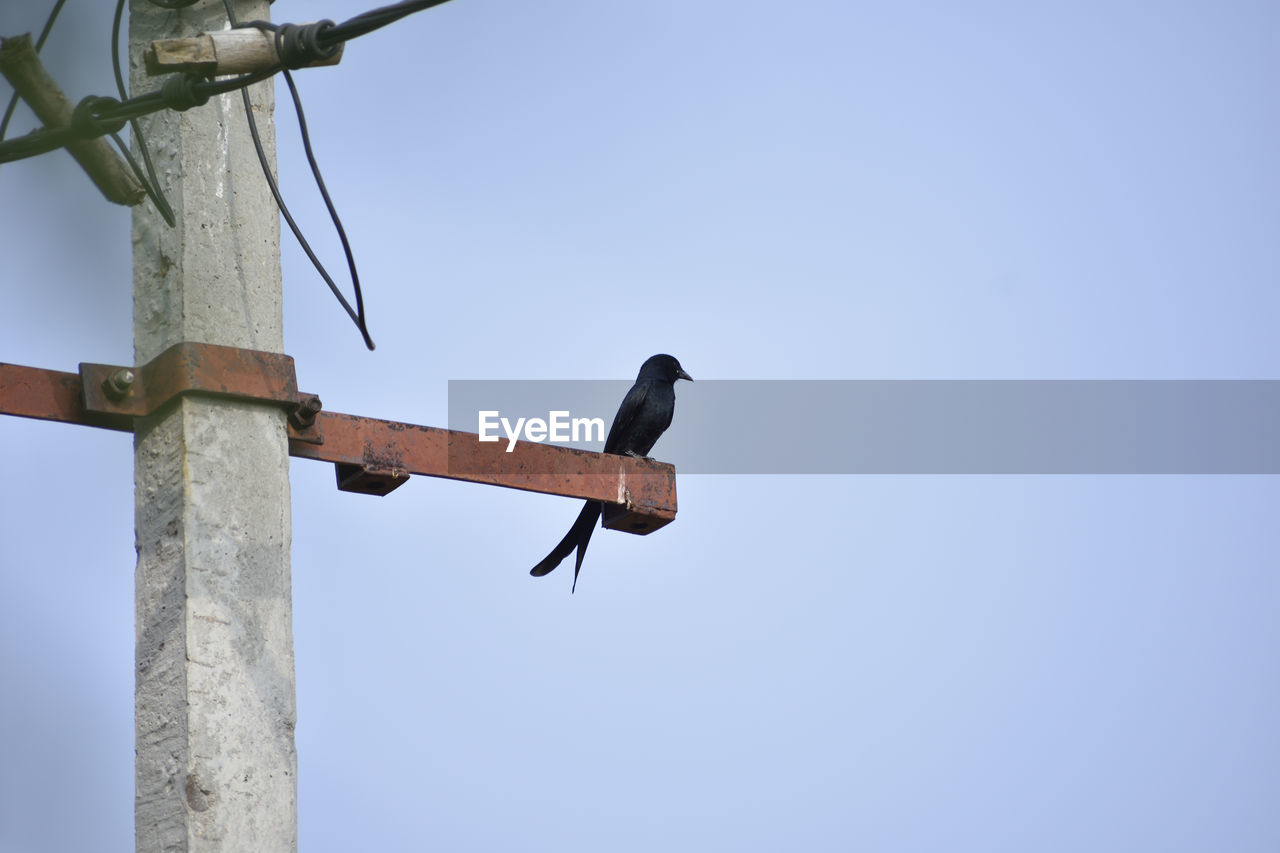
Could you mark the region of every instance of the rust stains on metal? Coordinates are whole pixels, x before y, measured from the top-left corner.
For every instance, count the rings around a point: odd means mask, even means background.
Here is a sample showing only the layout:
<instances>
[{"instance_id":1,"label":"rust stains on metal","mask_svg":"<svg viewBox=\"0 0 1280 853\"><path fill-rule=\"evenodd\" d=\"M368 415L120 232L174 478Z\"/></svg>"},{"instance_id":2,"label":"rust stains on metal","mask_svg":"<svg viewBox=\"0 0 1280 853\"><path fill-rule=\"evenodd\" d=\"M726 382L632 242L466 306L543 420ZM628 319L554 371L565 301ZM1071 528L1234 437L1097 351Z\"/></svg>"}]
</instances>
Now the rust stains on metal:
<instances>
[{"instance_id":1,"label":"rust stains on metal","mask_svg":"<svg viewBox=\"0 0 1280 853\"><path fill-rule=\"evenodd\" d=\"M110 415L147 416L181 394L196 393L275 403L291 407L298 405L299 399L292 357L286 355L207 344L186 342L174 345L140 368L133 370L134 380L122 388L119 378L122 366L85 363L80 365L86 411Z\"/></svg>"},{"instance_id":2,"label":"rust stains on metal","mask_svg":"<svg viewBox=\"0 0 1280 853\"><path fill-rule=\"evenodd\" d=\"M4 363L0 363L0 413L30 418L80 424L127 431L132 431L132 418L124 419L94 416L86 412L82 404L81 379L78 374L47 370Z\"/></svg>"},{"instance_id":3,"label":"rust stains on metal","mask_svg":"<svg viewBox=\"0 0 1280 853\"><path fill-rule=\"evenodd\" d=\"M480 442L476 434L330 412L319 412L314 428L323 435L323 445L308 444L298 439L291 440L291 456L324 460L346 465L458 480L616 504L624 510L605 526L637 533L649 533L673 520L676 512L675 468L662 462L519 441L509 454L502 443Z\"/></svg>"},{"instance_id":4,"label":"rust stains on metal","mask_svg":"<svg viewBox=\"0 0 1280 853\"><path fill-rule=\"evenodd\" d=\"M357 465L339 462L334 465L338 489L344 491L383 496L406 482L410 476L404 469L395 467L384 467L373 464Z\"/></svg>"}]
</instances>

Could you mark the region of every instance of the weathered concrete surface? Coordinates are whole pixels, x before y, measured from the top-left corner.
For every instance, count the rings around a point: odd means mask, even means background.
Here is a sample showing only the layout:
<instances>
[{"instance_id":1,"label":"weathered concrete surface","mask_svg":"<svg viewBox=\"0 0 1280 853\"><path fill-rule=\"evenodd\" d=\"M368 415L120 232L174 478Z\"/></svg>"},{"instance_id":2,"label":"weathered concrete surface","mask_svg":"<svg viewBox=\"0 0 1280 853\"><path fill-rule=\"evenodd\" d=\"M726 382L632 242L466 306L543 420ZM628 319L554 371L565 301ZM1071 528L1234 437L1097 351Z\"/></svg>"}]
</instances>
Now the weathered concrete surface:
<instances>
[{"instance_id":1,"label":"weathered concrete surface","mask_svg":"<svg viewBox=\"0 0 1280 853\"><path fill-rule=\"evenodd\" d=\"M134 437L137 541L136 832L139 851L291 851L296 849L296 756L293 733L296 717L291 615L288 456L284 414L274 407L189 397L147 419ZM170 230L148 202L134 210L135 361L143 363L178 341L197 341L280 352L282 340L278 218L250 140L238 92L183 113L164 112L142 120L153 158L180 224ZM159 84L142 71L141 50L152 40L225 27L221 3L204 2L178 12L131 0L131 53L132 91L149 92ZM273 93L269 82L251 90L263 142L274 162ZM267 3L236 2L241 20L267 19Z\"/></svg>"}]
</instances>

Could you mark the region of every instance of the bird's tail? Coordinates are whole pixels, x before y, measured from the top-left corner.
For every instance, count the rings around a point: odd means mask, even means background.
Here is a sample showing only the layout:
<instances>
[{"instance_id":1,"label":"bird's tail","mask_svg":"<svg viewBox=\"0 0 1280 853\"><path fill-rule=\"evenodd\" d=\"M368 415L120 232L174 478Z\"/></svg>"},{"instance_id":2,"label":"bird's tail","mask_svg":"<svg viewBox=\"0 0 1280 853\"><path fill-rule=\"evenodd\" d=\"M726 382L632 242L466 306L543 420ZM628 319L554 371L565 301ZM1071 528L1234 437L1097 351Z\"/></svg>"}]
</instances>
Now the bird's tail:
<instances>
[{"instance_id":1,"label":"bird's tail","mask_svg":"<svg viewBox=\"0 0 1280 853\"><path fill-rule=\"evenodd\" d=\"M576 520L559 544L538 564L529 573L536 577L544 576L553 570L576 548L578 552L576 560L574 586L576 587L577 574L580 569L585 551L595 526L603 510L603 505L597 501L587 501Z\"/></svg>"}]
</instances>

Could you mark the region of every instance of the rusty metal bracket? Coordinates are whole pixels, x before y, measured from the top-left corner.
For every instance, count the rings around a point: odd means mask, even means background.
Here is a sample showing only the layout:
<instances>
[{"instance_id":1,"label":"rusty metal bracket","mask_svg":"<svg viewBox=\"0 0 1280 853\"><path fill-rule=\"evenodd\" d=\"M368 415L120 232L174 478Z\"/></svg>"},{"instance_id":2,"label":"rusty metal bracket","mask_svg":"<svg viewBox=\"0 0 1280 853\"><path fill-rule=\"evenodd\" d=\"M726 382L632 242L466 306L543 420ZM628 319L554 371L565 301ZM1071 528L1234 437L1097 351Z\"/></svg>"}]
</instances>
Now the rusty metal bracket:
<instances>
[{"instance_id":1,"label":"rusty metal bracket","mask_svg":"<svg viewBox=\"0 0 1280 853\"><path fill-rule=\"evenodd\" d=\"M387 494L407 481L410 475L405 469L370 463L358 464L335 462L335 471L338 490L382 496Z\"/></svg>"},{"instance_id":2,"label":"rusty metal bracket","mask_svg":"<svg viewBox=\"0 0 1280 853\"><path fill-rule=\"evenodd\" d=\"M85 411L105 416L146 417L178 396L191 393L277 403L292 410L300 403L292 357L286 355L207 344L186 342L174 345L140 368L124 366L86 363L80 365Z\"/></svg>"},{"instance_id":3,"label":"rusty metal bracket","mask_svg":"<svg viewBox=\"0 0 1280 853\"><path fill-rule=\"evenodd\" d=\"M318 396L298 393L293 360L285 355L196 343L183 343L172 347L142 367L83 363L78 374L0 363L0 413L133 432L136 419L151 415L181 395L193 394L259 401L280 406L289 413L289 455L335 463L339 489L383 496L416 474L604 502L604 527L643 535L669 523L676 515L675 468L655 461L519 441L510 453L499 443L479 441L476 434L324 411Z\"/></svg>"}]
</instances>

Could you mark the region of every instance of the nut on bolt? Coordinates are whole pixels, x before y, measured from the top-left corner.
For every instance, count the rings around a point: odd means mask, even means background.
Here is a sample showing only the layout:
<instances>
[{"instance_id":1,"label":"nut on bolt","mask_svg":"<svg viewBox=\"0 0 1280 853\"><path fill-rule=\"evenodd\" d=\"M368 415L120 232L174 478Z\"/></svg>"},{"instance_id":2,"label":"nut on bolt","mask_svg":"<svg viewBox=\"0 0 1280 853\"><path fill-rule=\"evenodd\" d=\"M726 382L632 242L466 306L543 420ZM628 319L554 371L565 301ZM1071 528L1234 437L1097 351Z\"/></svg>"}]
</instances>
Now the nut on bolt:
<instances>
[{"instance_id":1,"label":"nut on bolt","mask_svg":"<svg viewBox=\"0 0 1280 853\"><path fill-rule=\"evenodd\" d=\"M136 380L136 376L133 370L128 368L120 368L112 373L103 383L103 390L109 398L118 401L128 395Z\"/></svg>"},{"instance_id":2,"label":"nut on bolt","mask_svg":"<svg viewBox=\"0 0 1280 853\"><path fill-rule=\"evenodd\" d=\"M306 395L301 398L289 415L289 422L297 429L306 429L314 425L317 415L322 409L322 403L319 397L315 395Z\"/></svg>"}]
</instances>

